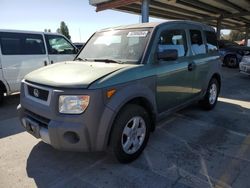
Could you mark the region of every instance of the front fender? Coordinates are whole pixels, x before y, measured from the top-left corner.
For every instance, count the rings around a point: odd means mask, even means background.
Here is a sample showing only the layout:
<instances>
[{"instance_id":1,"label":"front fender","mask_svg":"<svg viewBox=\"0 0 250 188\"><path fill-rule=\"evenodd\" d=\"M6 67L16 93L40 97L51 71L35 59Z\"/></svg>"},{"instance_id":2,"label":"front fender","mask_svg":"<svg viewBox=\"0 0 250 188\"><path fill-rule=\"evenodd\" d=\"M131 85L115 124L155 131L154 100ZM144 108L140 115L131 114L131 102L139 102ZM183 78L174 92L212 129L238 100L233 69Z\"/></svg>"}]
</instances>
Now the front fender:
<instances>
[{"instance_id":1,"label":"front fender","mask_svg":"<svg viewBox=\"0 0 250 188\"><path fill-rule=\"evenodd\" d=\"M146 78L139 80L130 82L124 85L122 85L114 87L117 91L111 99L107 100L106 103L106 107L102 116L100 120L101 126L99 126L99 128L97 136L97 142L96 144L97 150L101 150L105 149L108 144L108 142L113 123L117 115L124 105L125 105L130 101L138 97L146 99L149 103L152 109L152 112L156 114L157 112L155 97L156 86L155 77L148 77L150 78Z\"/></svg>"}]
</instances>

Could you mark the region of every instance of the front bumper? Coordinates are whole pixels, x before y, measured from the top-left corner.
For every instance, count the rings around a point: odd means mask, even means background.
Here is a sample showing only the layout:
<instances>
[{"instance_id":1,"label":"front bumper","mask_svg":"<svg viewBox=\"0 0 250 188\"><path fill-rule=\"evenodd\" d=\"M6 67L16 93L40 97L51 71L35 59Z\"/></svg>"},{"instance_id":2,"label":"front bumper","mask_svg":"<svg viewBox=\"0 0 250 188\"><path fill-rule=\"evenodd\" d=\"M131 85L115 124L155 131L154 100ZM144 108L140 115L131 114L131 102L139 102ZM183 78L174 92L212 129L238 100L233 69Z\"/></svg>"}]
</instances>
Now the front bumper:
<instances>
[{"instance_id":1,"label":"front bumper","mask_svg":"<svg viewBox=\"0 0 250 188\"><path fill-rule=\"evenodd\" d=\"M108 138L111 124L112 124L115 113L114 111L106 107L103 101L103 95L102 90L65 89L61 90L57 89L55 90L41 86L41 88L49 91L48 101L44 102L39 99L34 99L34 97L27 95L27 89L25 92L25 85L30 83L21 83L20 104L17 109L22 126L31 134L37 138L41 139L55 148L60 150L77 151L104 151L107 147ZM85 112L81 114L60 114L58 111L58 100L60 95L81 95L84 94L89 95L91 100L89 105ZM35 83L33 86L38 87Z\"/></svg>"},{"instance_id":2,"label":"front bumper","mask_svg":"<svg viewBox=\"0 0 250 188\"><path fill-rule=\"evenodd\" d=\"M41 139L46 143L49 144L55 148L60 150L75 151L91 151L91 145L90 136L86 127L83 123L69 122L60 121L54 120L50 120L36 114L28 110L23 108L20 104L17 109L22 126L26 129L26 131L35 137Z\"/></svg>"},{"instance_id":3,"label":"front bumper","mask_svg":"<svg viewBox=\"0 0 250 188\"><path fill-rule=\"evenodd\" d=\"M240 72L244 74L250 75L250 64L242 63L241 61L239 68Z\"/></svg>"}]
</instances>

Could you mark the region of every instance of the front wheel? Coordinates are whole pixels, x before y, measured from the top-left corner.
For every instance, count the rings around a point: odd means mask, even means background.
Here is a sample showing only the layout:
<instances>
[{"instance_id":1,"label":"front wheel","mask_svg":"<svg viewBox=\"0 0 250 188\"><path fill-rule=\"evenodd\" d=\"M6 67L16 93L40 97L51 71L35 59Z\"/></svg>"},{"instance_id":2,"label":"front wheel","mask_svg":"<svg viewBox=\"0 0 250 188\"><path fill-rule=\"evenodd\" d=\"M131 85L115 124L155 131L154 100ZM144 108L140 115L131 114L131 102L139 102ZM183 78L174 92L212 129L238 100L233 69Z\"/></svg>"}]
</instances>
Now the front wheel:
<instances>
[{"instance_id":1,"label":"front wheel","mask_svg":"<svg viewBox=\"0 0 250 188\"><path fill-rule=\"evenodd\" d=\"M150 121L149 116L146 110L142 107L138 105L132 104L128 104L130 105L125 106L122 110L118 115L115 121L113 126L113 130L111 136L111 145L110 145L112 152L120 163L127 163L131 162L136 159L137 159L144 149L147 143L149 137L150 131Z\"/></svg>"},{"instance_id":2,"label":"front wheel","mask_svg":"<svg viewBox=\"0 0 250 188\"><path fill-rule=\"evenodd\" d=\"M209 85L207 89L206 93L204 97L200 102L203 108L207 110L210 110L214 108L217 102L219 91L219 84L217 80L218 79L213 78L209 83Z\"/></svg>"}]
</instances>

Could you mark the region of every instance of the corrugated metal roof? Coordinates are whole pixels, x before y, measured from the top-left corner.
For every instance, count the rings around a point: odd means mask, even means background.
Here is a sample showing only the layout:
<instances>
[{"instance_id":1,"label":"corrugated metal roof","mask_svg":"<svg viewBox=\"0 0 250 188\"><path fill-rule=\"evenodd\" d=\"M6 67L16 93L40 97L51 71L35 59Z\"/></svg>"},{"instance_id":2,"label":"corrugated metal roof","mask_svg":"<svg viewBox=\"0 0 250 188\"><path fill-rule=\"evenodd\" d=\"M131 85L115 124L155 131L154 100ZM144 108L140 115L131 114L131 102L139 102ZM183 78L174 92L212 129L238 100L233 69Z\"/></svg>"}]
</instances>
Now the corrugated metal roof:
<instances>
[{"instance_id":1,"label":"corrugated metal roof","mask_svg":"<svg viewBox=\"0 0 250 188\"><path fill-rule=\"evenodd\" d=\"M149 12L150 16L166 19L185 20L191 20L205 23L214 26L216 26L218 19L221 19L221 28L228 29L237 29L241 30L246 28L250 28L250 0L151 0L150 3ZM99 0L100 3L94 4L97 8L97 11L108 9L112 9L131 13L140 14L141 12L141 0ZM98 0L89 0L90 4L94 5L93 2Z\"/></svg>"}]
</instances>

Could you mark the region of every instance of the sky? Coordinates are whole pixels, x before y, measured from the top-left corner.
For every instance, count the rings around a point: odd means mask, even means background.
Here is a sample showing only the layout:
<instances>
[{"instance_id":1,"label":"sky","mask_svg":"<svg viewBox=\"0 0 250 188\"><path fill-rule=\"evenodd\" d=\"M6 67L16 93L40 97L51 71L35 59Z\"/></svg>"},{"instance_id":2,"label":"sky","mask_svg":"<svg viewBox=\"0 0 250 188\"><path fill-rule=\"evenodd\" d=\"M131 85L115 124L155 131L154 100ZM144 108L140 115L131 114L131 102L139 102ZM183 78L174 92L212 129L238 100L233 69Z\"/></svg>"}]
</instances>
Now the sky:
<instances>
[{"instance_id":1,"label":"sky","mask_svg":"<svg viewBox=\"0 0 250 188\"><path fill-rule=\"evenodd\" d=\"M56 32L56 29L60 27L60 22L63 21L67 24L71 38L72 42L84 42L96 31L105 28L114 26L132 24L140 22L140 16L138 15L126 13L118 11L108 10L97 12L95 11L95 7L90 5L88 0L0 0L0 5L1 9L0 14L0 29L15 29L19 30L40 31L44 31L44 29L51 29L52 32ZM150 18L149 22L154 21L165 21L161 19Z\"/></svg>"}]
</instances>

